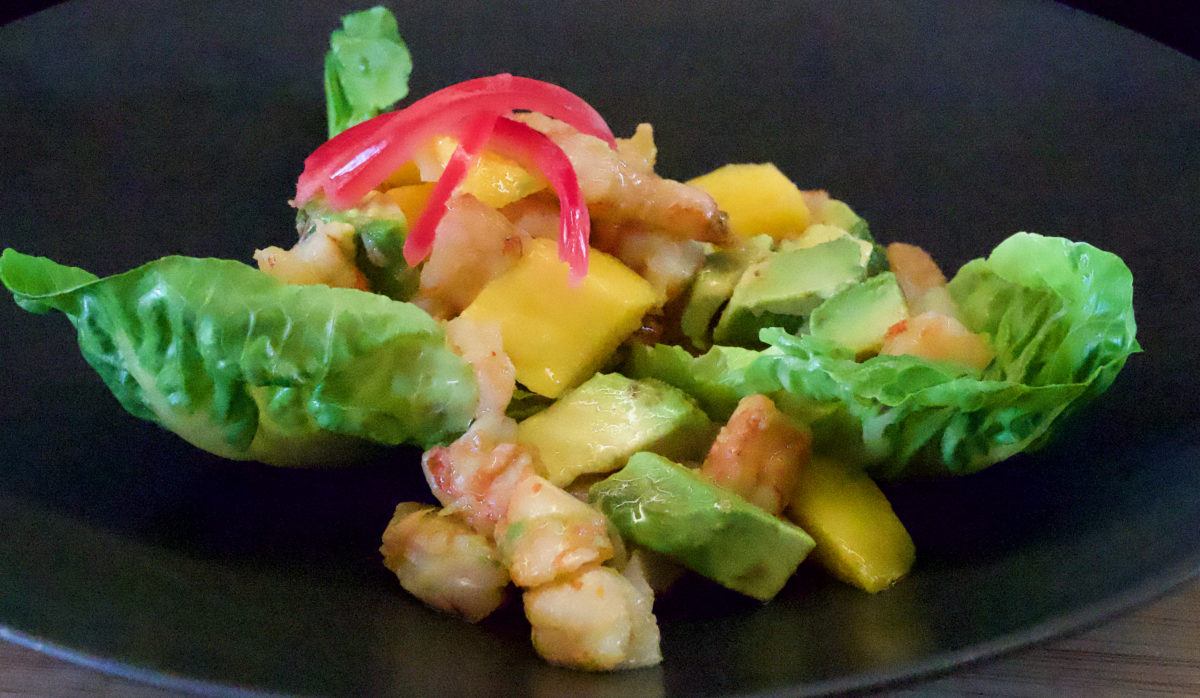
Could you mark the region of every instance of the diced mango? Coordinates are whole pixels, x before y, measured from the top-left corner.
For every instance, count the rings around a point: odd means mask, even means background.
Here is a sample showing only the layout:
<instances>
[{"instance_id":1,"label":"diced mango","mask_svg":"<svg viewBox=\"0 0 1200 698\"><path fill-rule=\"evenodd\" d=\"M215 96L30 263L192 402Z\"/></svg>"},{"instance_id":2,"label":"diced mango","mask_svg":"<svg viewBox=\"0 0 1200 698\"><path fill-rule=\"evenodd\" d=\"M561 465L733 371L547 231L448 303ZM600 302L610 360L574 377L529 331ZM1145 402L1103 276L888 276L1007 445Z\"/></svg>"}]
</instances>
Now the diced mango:
<instances>
[{"instance_id":1,"label":"diced mango","mask_svg":"<svg viewBox=\"0 0 1200 698\"><path fill-rule=\"evenodd\" d=\"M513 161L485 150L460 185L460 191L471 194L484 203L495 208L501 208L546 187L548 183L540 174L527 171ZM443 169L457 147L457 140L443 136L437 138L432 145L432 155Z\"/></svg>"},{"instance_id":2,"label":"diced mango","mask_svg":"<svg viewBox=\"0 0 1200 698\"><path fill-rule=\"evenodd\" d=\"M591 377L624 339L639 328L642 316L657 302L653 286L613 257L591 249L588 274L575 286L568 284L568 266L558 259L556 242L536 238L529 242L521 259L505 273L488 283L462 314L478 321L499 323L504 349L513 363L517 380L536 393L553 398Z\"/></svg>"},{"instance_id":3,"label":"diced mango","mask_svg":"<svg viewBox=\"0 0 1200 698\"><path fill-rule=\"evenodd\" d=\"M385 190L389 188L421 183L420 170L415 162L410 161L405 163L388 177L382 184L380 188Z\"/></svg>"},{"instance_id":4,"label":"diced mango","mask_svg":"<svg viewBox=\"0 0 1200 698\"><path fill-rule=\"evenodd\" d=\"M425 205L433 192L434 182L422 182L417 185L406 185L391 188L383 194L388 203L397 205L404 214L404 221L408 221L408 228L411 229L421 215L421 211L425 211Z\"/></svg>"},{"instance_id":5,"label":"diced mango","mask_svg":"<svg viewBox=\"0 0 1200 698\"><path fill-rule=\"evenodd\" d=\"M817 543L811 557L838 579L872 593L887 589L910 570L915 558L915 548L911 538L881 490L865 473L815 454L800 474L793 498L786 515L809 533Z\"/></svg>"},{"instance_id":6,"label":"diced mango","mask_svg":"<svg viewBox=\"0 0 1200 698\"><path fill-rule=\"evenodd\" d=\"M765 234L777 240L792 238L802 233L809 226L810 214L801 191L773 163L759 164L729 164L687 182L709 193L728 215L730 230L741 236L750 237Z\"/></svg>"},{"instance_id":7,"label":"diced mango","mask_svg":"<svg viewBox=\"0 0 1200 698\"><path fill-rule=\"evenodd\" d=\"M393 187L383 192L386 200L400 208L406 219L409 229L414 225L424 209L430 195L435 187L435 183L418 183Z\"/></svg>"}]
</instances>

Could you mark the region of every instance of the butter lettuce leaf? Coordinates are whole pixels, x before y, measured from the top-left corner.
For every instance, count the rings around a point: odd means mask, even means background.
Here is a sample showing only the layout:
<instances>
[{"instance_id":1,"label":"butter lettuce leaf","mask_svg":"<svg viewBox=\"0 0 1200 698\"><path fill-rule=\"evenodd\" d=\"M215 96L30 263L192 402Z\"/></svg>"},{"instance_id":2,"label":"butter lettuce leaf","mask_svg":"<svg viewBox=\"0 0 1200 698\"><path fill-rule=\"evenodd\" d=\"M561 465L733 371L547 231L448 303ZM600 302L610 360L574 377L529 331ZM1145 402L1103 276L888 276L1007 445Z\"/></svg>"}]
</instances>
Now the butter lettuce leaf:
<instances>
[{"instance_id":1,"label":"butter lettuce leaf","mask_svg":"<svg viewBox=\"0 0 1200 698\"><path fill-rule=\"evenodd\" d=\"M82 354L130 414L156 422L199 447L224 457L287 465L334 465L354 460L371 443L389 445L408 443L426 447L453 439L468 427L477 401L477 388L471 367L446 346L440 324L414 305L351 289L286 285L247 265L227 260L167 257L103 279L83 270L6 249L0 257L0 279L23 309L38 313L60 310L75 325Z\"/></svg>"},{"instance_id":2,"label":"butter lettuce leaf","mask_svg":"<svg viewBox=\"0 0 1200 698\"><path fill-rule=\"evenodd\" d=\"M1139 351L1132 302L1132 274L1119 257L1084 243L1020 232L1001 243L988 258L974 260L963 267L948 286L967 327L988 335L998 358L977 376L960 367L910 356L877 356L861 361L839 346L807 334L793 335L780 328L764 329L759 336L770 347L730 363L726 357L730 348L716 347L699 357L660 347L635 351L630 370L661 379L696 395L722 393L722 409L733 397L764 392L783 409L813 426L816 450L862 465L877 477L888 479L974 472L1023 451L1041 448L1062 420L1108 388L1131 354Z\"/></svg>"},{"instance_id":3,"label":"butter lettuce leaf","mask_svg":"<svg viewBox=\"0 0 1200 698\"><path fill-rule=\"evenodd\" d=\"M695 358L680 346L659 344L655 345L635 344L622 372L633 378L656 378L677 387L692 396L712 420L719 422L727 421L742 397L759 392L761 387L751 383L746 370L763 352L750 349L717 345L701 356Z\"/></svg>"},{"instance_id":4,"label":"butter lettuce leaf","mask_svg":"<svg viewBox=\"0 0 1200 698\"><path fill-rule=\"evenodd\" d=\"M399 34L396 19L386 7L377 7L343 16L343 28L332 32L324 64L324 79L329 137L380 114L408 95L408 81L412 68L411 54Z\"/></svg>"}]
</instances>

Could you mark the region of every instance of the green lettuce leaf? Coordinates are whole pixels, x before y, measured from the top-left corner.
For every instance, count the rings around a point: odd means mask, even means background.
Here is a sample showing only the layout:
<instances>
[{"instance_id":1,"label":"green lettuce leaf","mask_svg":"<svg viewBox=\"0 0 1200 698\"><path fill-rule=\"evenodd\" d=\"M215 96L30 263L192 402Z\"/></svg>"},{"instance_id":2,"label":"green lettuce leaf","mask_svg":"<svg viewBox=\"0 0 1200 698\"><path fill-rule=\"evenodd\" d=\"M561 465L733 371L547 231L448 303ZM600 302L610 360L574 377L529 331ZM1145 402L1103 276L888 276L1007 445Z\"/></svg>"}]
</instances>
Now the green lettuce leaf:
<instances>
[{"instance_id":1,"label":"green lettuce leaf","mask_svg":"<svg viewBox=\"0 0 1200 698\"><path fill-rule=\"evenodd\" d=\"M408 95L408 79L412 69L411 55L399 34L396 20L390 11L379 6L343 17L343 29L333 31L330 38L331 49L325 56L324 71L329 137L380 114Z\"/></svg>"},{"instance_id":2,"label":"green lettuce leaf","mask_svg":"<svg viewBox=\"0 0 1200 698\"><path fill-rule=\"evenodd\" d=\"M220 456L285 465L324 465L353 461L369 442L390 445L410 443L426 447L455 438L469 425L478 397L472 368L446 347L441 325L416 306L357 290L287 285L242 263L227 260L166 257L125 273L101 279L88 272L6 249L0 257L0 279L23 309L37 313L59 310L77 327L80 351L130 413L161 424L195 445Z\"/></svg>"},{"instance_id":3,"label":"green lettuce leaf","mask_svg":"<svg viewBox=\"0 0 1200 698\"><path fill-rule=\"evenodd\" d=\"M808 335L794 336L779 328L764 329L759 337L771 346L748 361L744 355L724 376L707 369L729 350L718 346L700 358L659 348L639 352L633 363L640 375L657 377L692 393L724 389L740 396L758 392L770 395L784 410L813 425L816 449L868 468L875 476L888 479L974 472L1023 451L1041 447L1061 420L1109 387L1130 354L1139 351L1133 313L1131 272L1117 256L1081 242L1021 233L1002 242L988 258L971 261L951 281L949 289L968 328L989 335L998 358L978 377L955 366L908 356L878 356L859 362L845 349Z\"/></svg>"},{"instance_id":4,"label":"green lettuce leaf","mask_svg":"<svg viewBox=\"0 0 1200 698\"><path fill-rule=\"evenodd\" d=\"M753 384L747 374L747 369L763 352L745 348L716 345L700 357L694 357L680 346L662 344L651 346L636 343L622 372L633 378L656 378L677 387L692 396L712 420L719 422L726 422L743 396L767 391L773 386Z\"/></svg>"}]
</instances>

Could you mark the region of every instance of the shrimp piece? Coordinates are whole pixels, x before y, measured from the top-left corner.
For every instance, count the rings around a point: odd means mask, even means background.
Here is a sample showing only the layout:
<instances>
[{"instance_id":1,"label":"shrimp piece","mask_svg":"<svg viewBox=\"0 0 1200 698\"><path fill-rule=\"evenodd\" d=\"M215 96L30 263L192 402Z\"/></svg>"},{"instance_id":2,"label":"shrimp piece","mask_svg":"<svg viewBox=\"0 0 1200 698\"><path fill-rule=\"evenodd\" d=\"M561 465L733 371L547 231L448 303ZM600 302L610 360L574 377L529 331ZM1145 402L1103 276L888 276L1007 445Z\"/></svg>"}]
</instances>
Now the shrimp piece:
<instances>
[{"instance_id":1,"label":"shrimp piece","mask_svg":"<svg viewBox=\"0 0 1200 698\"><path fill-rule=\"evenodd\" d=\"M588 566L566 579L526 591L523 599L526 616L530 623L532 643L540 655L552 663L589 670L627 669L658 664L661 660L659 628L652 611L653 597L647 590L641 589L620 573L608 567Z\"/></svg>"},{"instance_id":2,"label":"shrimp piece","mask_svg":"<svg viewBox=\"0 0 1200 698\"><path fill-rule=\"evenodd\" d=\"M892 243L887 248L887 259L910 308L911 316L888 329L880 354L888 355L909 354L929 359L949 361L981 372L996 355L983 336L972 332L962 322L957 309L948 292L946 277L927 252L918 247L902 243Z\"/></svg>"},{"instance_id":3,"label":"shrimp piece","mask_svg":"<svg viewBox=\"0 0 1200 698\"><path fill-rule=\"evenodd\" d=\"M385 566L396 575L404 589L434 608L459 614L473 623L481 620L502 604L506 597L510 579L494 545L456 517L440 515L435 507L413 502L405 502L397 506L393 517L382 536L381 550Z\"/></svg>"},{"instance_id":4,"label":"shrimp piece","mask_svg":"<svg viewBox=\"0 0 1200 698\"><path fill-rule=\"evenodd\" d=\"M927 311L935 311L957 318L957 311L946 289L947 280L940 268L928 253L921 248L910 244L896 242L888 245L886 253L890 268L894 274L912 314L917 315Z\"/></svg>"},{"instance_id":5,"label":"shrimp piece","mask_svg":"<svg viewBox=\"0 0 1200 698\"><path fill-rule=\"evenodd\" d=\"M446 319L458 315L475 297L486 284L506 270L520 258L525 237L502 214L470 195L462 194L451 198L447 204L447 212L439 224L431 252L421 271L419 289L412 301L437 318Z\"/></svg>"},{"instance_id":6,"label":"shrimp piece","mask_svg":"<svg viewBox=\"0 0 1200 698\"><path fill-rule=\"evenodd\" d=\"M496 525L504 515L517 485L526 478L538 474L535 452L528 446L503 441L487 430L473 428L449 446L433 447L422 456L422 467L431 491L447 510L460 514L475 531L489 537L493 535ZM506 430L509 426L507 422L500 422L498 428Z\"/></svg>"},{"instance_id":7,"label":"shrimp piece","mask_svg":"<svg viewBox=\"0 0 1200 698\"><path fill-rule=\"evenodd\" d=\"M515 386L515 369L510 359L503 349L499 323L479 321L468 317L460 316L446 323L445 329L448 345L470 364L475 374L480 396L475 415L478 425L476 431L486 429L493 430L501 428L505 411L514 394ZM489 422L494 423L494 428L488 427Z\"/></svg>"},{"instance_id":8,"label":"shrimp piece","mask_svg":"<svg viewBox=\"0 0 1200 698\"><path fill-rule=\"evenodd\" d=\"M687 288L705 261L706 251L703 244L692 240L679 240L646 233L630 233L615 240L612 254L652 284L659 295L661 305L674 298Z\"/></svg>"},{"instance_id":9,"label":"shrimp piece","mask_svg":"<svg viewBox=\"0 0 1200 698\"><path fill-rule=\"evenodd\" d=\"M996 355L982 335L970 332L956 317L933 311L929 311L901 321L889 328L880 351L880 355L895 355L908 354L928 359L952 362L981 372Z\"/></svg>"},{"instance_id":10,"label":"shrimp piece","mask_svg":"<svg viewBox=\"0 0 1200 698\"><path fill-rule=\"evenodd\" d=\"M808 428L797 424L777 409L772 401L764 395L752 395L741 400L728 422L720 431L700 470L717 485L727 488L774 515L779 515L787 505L797 482L800 468L804 467L811 456L812 434Z\"/></svg>"},{"instance_id":11,"label":"shrimp piece","mask_svg":"<svg viewBox=\"0 0 1200 698\"><path fill-rule=\"evenodd\" d=\"M262 271L286 283L300 285L325 285L333 287L367 289L368 285L365 277L355 264L356 245L353 226L343 222L319 221L312 232L302 238L289 250L273 246L255 251L253 257Z\"/></svg>"},{"instance_id":12,"label":"shrimp piece","mask_svg":"<svg viewBox=\"0 0 1200 698\"><path fill-rule=\"evenodd\" d=\"M525 113L514 117L545 134L561 148L573 165L594 225L592 232L602 239L605 230L620 232L631 228L652 230L674 238L720 243L729 235L727 218L710 195L695 187L661 177L653 171L654 150L649 125L642 125L632 139L618 139L616 152L598 138L581 133L564 123L536 113Z\"/></svg>"},{"instance_id":13,"label":"shrimp piece","mask_svg":"<svg viewBox=\"0 0 1200 698\"><path fill-rule=\"evenodd\" d=\"M561 223L558 202L551 194L536 193L509 204L500 210L519 233L531 238L557 240ZM595 246L594 240L591 246Z\"/></svg>"},{"instance_id":14,"label":"shrimp piece","mask_svg":"<svg viewBox=\"0 0 1200 698\"><path fill-rule=\"evenodd\" d=\"M639 591L651 595L664 593L686 574L687 568L669 557L646 548L637 547L629 551L622 572Z\"/></svg>"},{"instance_id":15,"label":"shrimp piece","mask_svg":"<svg viewBox=\"0 0 1200 698\"><path fill-rule=\"evenodd\" d=\"M521 480L514 489L505 514L495 531L498 546L514 583L523 587L533 587L551 582L588 564L597 564L614 557L614 545L608 533L608 523L603 514L540 476L530 476Z\"/></svg>"}]
</instances>

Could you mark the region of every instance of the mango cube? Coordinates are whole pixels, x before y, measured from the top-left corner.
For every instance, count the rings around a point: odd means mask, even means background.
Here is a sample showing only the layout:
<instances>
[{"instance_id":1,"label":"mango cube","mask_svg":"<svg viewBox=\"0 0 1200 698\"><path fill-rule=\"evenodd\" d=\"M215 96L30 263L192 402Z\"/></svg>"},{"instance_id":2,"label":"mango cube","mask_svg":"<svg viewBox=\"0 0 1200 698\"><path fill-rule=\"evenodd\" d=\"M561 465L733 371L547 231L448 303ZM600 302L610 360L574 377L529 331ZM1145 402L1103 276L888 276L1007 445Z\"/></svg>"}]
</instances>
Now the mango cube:
<instances>
[{"instance_id":1,"label":"mango cube","mask_svg":"<svg viewBox=\"0 0 1200 698\"><path fill-rule=\"evenodd\" d=\"M730 229L737 235L749 237L765 234L777 240L799 236L810 224L810 212L802 194L796 185L771 163L759 164L730 164L691 180L687 184L700 188L712 196L720 208L728 214Z\"/></svg>"},{"instance_id":2,"label":"mango cube","mask_svg":"<svg viewBox=\"0 0 1200 698\"><path fill-rule=\"evenodd\" d=\"M872 593L887 589L910 570L915 558L915 548L911 538L881 490L865 473L829 459L814 455L806 468L802 468L797 486L786 515L805 530L817 543L811 557L838 579Z\"/></svg>"},{"instance_id":3,"label":"mango cube","mask_svg":"<svg viewBox=\"0 0 1200 698\"><path fill-rule=\"evenodd\" d=\"M511 160L484 150L460 186L460 191L471 194L484 203L495 208L501 208L546 187L548 182L539 174L527 171ZM457 141L449 137L441 136L433 142L434 157L444 168L457 146Z\"/></svg>"},{"instance_id":4,"label":"mango cube","mask_svg":"<svg viewBox=\"0 0 1200 698\"><path fill-rule=\"evenodd\" d=\"M648 282L613 257L591 249L588 274L575 286L568 284L568 266L558 259L556 242L534 238L526 247L520 260L507 271L487 284L462 314L477 321L498 323L504 349L514 364L516 379L533 392L553 398L591 377L624 339L639 328L642 316L656 303L657 293Z\"/></svg>"},{"instance_id":5,"label":"mango cube","mask_svg":"<svg viewBox=\"0 0 1200 698\"><path fill-rule=\"evenodd\" d=\"M409 229L414 225L425 207L429 197L435 187L435 183L418 183L393 187L384 191L384 198L401 209L406 219Z\"/></svg>"}]
</instances>

